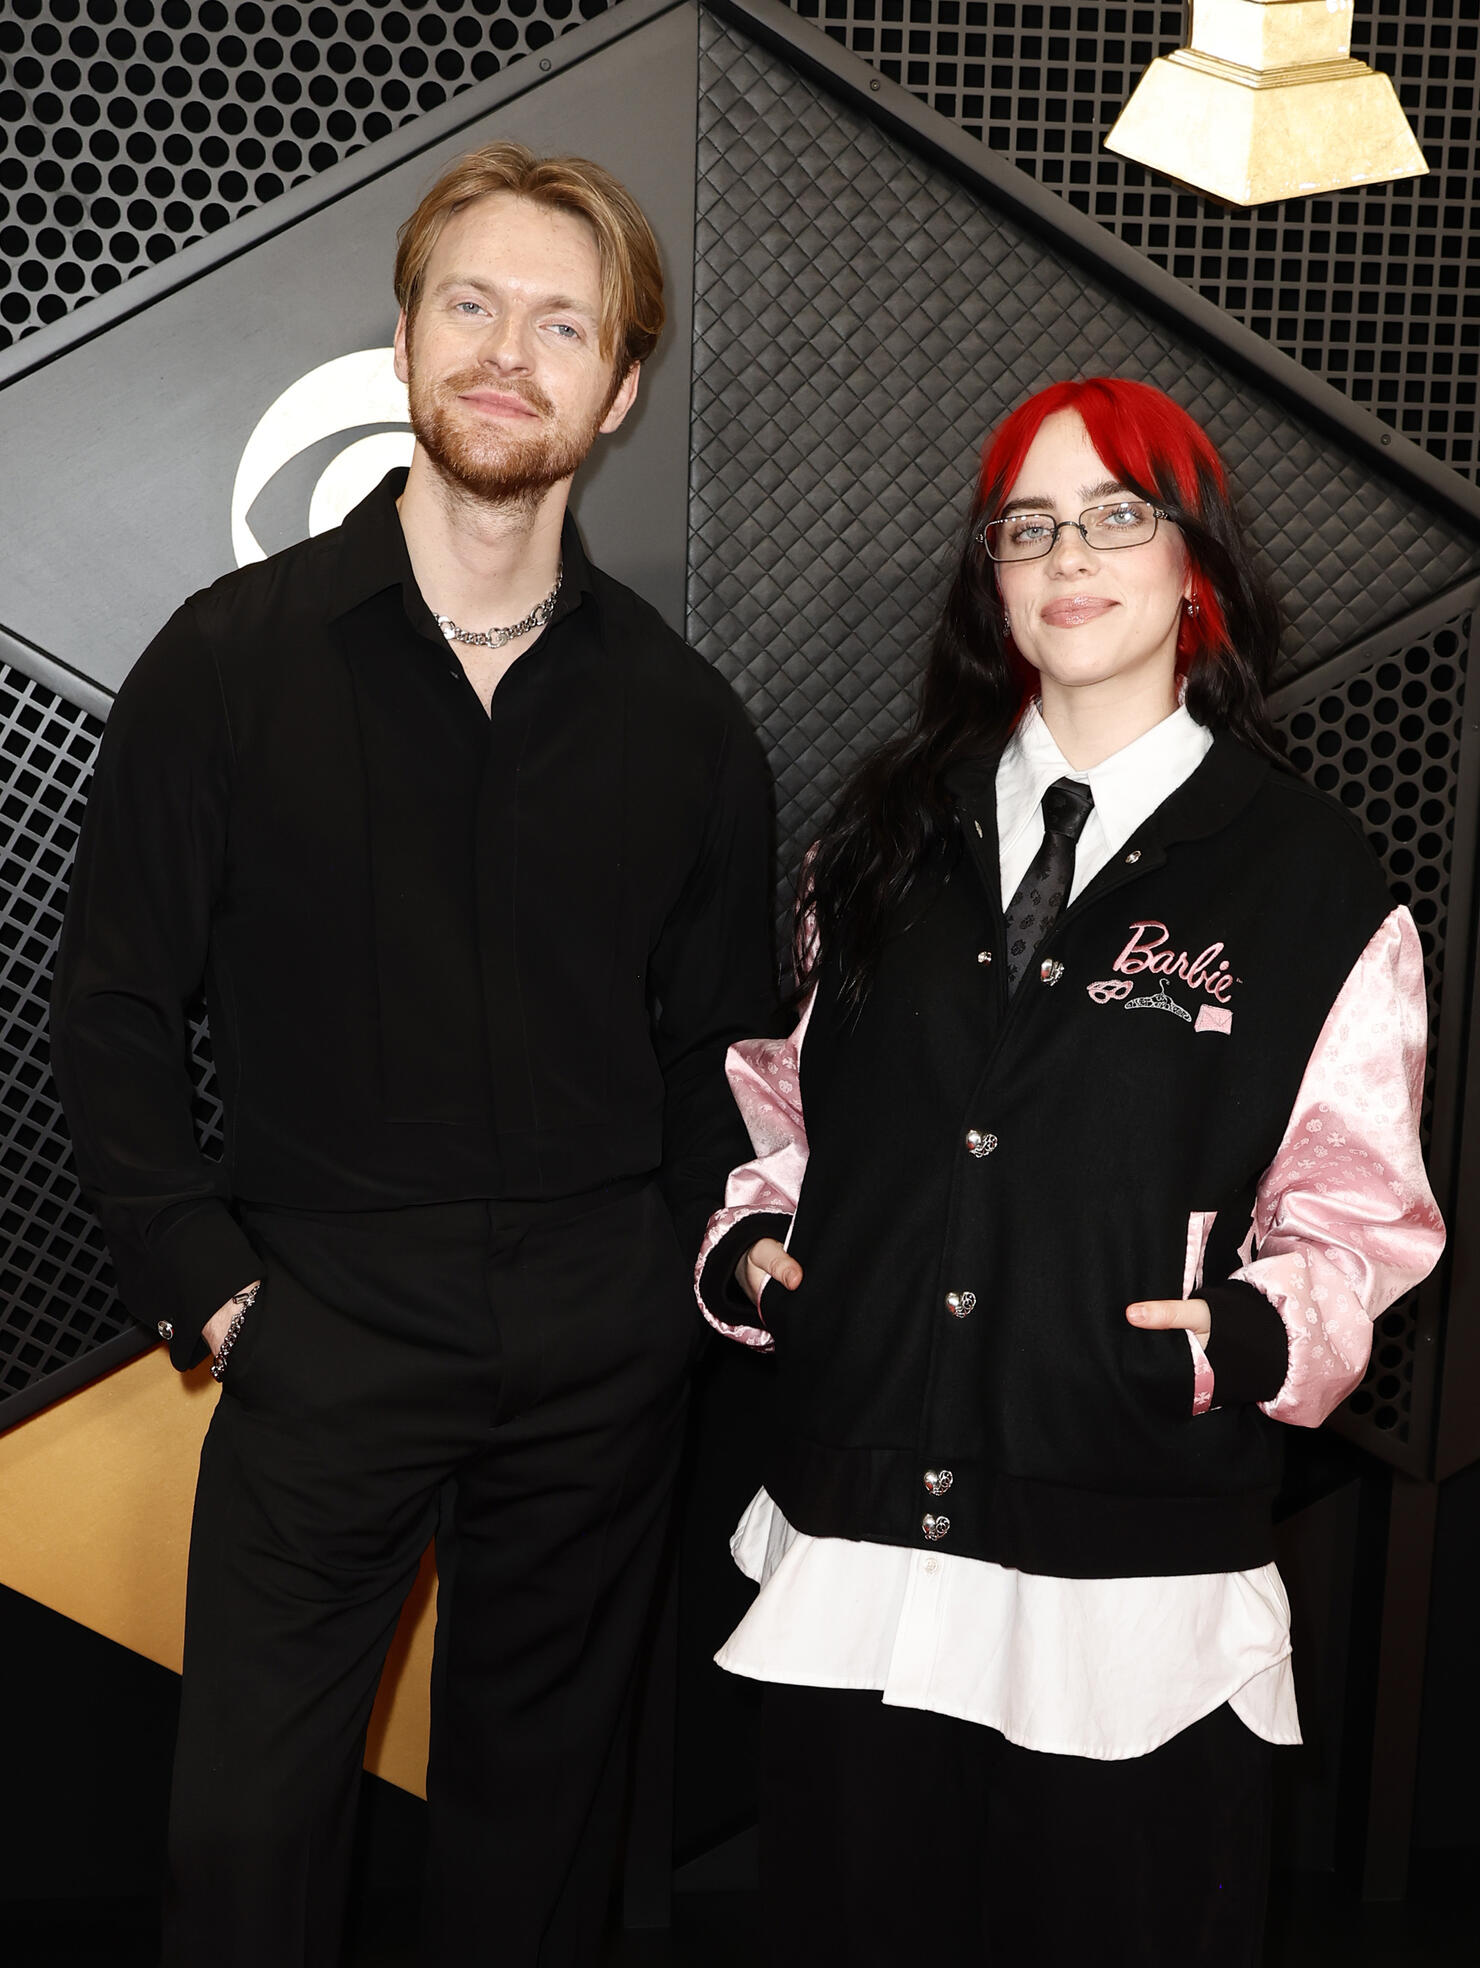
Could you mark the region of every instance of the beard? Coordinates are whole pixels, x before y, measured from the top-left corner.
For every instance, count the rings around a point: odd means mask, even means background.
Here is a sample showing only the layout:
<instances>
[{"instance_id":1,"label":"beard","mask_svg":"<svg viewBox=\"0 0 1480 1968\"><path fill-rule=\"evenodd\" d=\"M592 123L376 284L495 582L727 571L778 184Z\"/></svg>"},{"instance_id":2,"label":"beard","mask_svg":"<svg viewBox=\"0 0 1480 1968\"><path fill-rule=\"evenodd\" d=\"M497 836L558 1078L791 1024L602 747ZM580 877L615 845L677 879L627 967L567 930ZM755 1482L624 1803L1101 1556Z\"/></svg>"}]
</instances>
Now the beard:
<instances>
[{"instance_id":1,"label":"beard","mask_svg":"<svg viewBox=\"0 0 1480 1968\"><path fill-rule=\"evenodd\" d=\"M541 420L526 431L488 423L460 402L460 395L490 385L486 371L472 370L437 379L426 378L413 360L409 360L408 394L411 426L418 444L449 485L474 499L498 504L532 505L550 488L573 475L593 445L606 409L577 424L561 423L552 399L531 380L499 380L498 392L519 397Z\"/></svg>"}]
</instances>

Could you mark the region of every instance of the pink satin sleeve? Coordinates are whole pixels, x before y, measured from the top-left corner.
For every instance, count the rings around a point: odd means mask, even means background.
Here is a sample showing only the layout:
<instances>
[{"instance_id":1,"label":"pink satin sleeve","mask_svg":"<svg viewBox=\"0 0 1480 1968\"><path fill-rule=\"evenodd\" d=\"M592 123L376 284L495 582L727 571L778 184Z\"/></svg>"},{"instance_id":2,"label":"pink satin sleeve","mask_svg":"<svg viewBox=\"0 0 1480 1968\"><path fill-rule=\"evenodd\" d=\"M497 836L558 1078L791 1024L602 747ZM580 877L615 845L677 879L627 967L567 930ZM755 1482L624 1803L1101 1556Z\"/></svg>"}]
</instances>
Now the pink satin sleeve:
<instances>
[{"instance_id":1,"label":"pink satin sleeve","mask_svg":"<svg viewBox=\"0 0 1480 1968\"><path fill-rule=\"evenodd\" d=\"M794 1214L807 1162L808 1143L801 1101L799 1073L801 1050L815 998L814 989L792 1034L784 1040L749 1040L730 1046L726 1059L726 1075L755 1151L753 1158L733 1171L727 1181L724 1205L710 1218L695 1269L695 1289L703 1315L719 1332L757 1349L770 1350L775 1342L763 1326L726 1322L705 1303L700 1287L707 1258L721 1240L745 1217L759 1213Z\"/></svg>"},{"instance_id":2,"label":"pink satin sleeve","mask_svg":"<svg viewBox=\"0 0 1480 1968\"><path fill-rule=\"evenodd\" d=\"M1259 1405L1272 1417L1295 1425L1316 1426L1358 1385L1367 1367L1375 1318L1432 1270L1444 1248L1444 1226L1422 1164L1419 1131L1426 1039L1426 1006L1421 946L1410 914L1400 906L1382 922L1341 989L1310 1057L1284 1138L1258 1189L1251 1239L1256 1256L1231 1275L1260 1289L1280 1313L1288 1335L1288 1374L1276 1397Z\"/></svg>"},{"instance_id":3,"label":"pink satin sleeve","mask_svg":"<svg viewBox=\"0 0 1480 1968\"><path fill-rule=\"evenodd\" d=\"M1195 1212L1189 1218L1182 1293L1183 1301L1193 1298L1202 1289L1204 1261L1207 1245L1216 1217L1216 1212ZM1196 1334L1189 1330L1187 1336L1193 1364L1194 1381L1193 1416L1209 1412L1213 1405L1214 1375L1208 1356Z\"/></svg>"}]
</instances>

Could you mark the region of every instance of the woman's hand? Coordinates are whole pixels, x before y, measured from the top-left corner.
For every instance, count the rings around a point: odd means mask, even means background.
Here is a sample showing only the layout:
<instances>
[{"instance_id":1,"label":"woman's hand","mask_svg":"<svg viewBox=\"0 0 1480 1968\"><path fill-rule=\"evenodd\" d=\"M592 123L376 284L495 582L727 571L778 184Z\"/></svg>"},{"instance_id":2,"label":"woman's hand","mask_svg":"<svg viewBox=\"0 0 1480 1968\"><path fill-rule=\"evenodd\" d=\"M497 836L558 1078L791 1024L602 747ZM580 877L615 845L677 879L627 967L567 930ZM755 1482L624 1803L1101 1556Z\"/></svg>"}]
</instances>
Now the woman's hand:
<instances>
[{"instance_id":1,"label":"woman's hand","mask_svg":"<svg viewBox=\"0 0 1480 1968\"><path fill-rule=\"evenodd\" d=\"M1201 1298L1177 1301L1140 1301L1127 1306L1126 1315L1128 1322L1145 1329L1184 1329L1193 1333L1200 1345L1206 1347L1210 1335L1211 1315L1209 1306Z\"/></svg>"},{"instance_id":2,"label":"woman's hand","mask_svg":"<svg viewBox=\"0 0 1480 1968\"><path fill-rule=\"evenodd\" d=\"M745 1253L736 1268L736 1278L742 1290L753 1305L758 1305L760 1293L767 1282L773 1280L789 1291L794 1291L802 1280L803 1268L786 1250L782 1243L772 1238L762 1238Z\"/></svg>"}]
</instances>

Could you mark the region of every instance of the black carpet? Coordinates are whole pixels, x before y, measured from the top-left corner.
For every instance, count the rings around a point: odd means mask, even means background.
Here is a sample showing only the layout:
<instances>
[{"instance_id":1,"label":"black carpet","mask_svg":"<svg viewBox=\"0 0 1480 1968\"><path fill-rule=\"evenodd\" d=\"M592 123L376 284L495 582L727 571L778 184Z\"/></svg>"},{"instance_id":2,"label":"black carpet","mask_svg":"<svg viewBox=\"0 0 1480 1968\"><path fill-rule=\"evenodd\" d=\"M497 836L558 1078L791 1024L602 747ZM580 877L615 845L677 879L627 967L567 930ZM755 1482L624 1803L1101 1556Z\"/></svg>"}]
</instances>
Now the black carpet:
<instances>
[{"instance_id":1,"label":"black carpet","mask_svg":"<svg viewBox=\"0 0 1480 1968\"><path fill-rule=\"evenodd\" d=\"M1362 1905L1351 1887L1332 1875L1286 1875L1277 1881L1264 1968L1473 1968L1477 1958L1472 1896L1480 1852L1461 1848L1416 1856L1409 1899L1401 1905ZM0 1958L7 1968L156 1968L157 1915L149 1900L99 1898L0 1902ZM613 1934L606 1968L763 1968L754 1894L681 1893L674 1902L674 1926L666 1931ZM345 1968L414 1968L415 1901L409 1894L362 1901Z\"/></svg>"}]
</instances>

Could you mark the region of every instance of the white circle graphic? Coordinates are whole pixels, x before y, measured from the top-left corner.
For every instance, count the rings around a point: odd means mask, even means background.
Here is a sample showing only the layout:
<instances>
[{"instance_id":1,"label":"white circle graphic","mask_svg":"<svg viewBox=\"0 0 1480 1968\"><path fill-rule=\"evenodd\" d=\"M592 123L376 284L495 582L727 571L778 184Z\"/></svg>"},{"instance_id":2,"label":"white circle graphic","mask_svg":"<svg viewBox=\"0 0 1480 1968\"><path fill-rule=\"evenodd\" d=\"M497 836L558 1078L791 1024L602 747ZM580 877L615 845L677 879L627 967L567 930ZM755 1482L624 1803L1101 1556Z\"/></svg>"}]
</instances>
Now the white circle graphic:
<instances>
[{"instance_id":1,"label":"white circle graphic","mask_svg":"<svg viewBox=\"0 0 1480 1968\"><path fill-rule=\"evenodd\" d=\"M395 376L391 347L349 353L316 367L285 389L262 415L245 445L234 481L231 504L232 543L238 567L267 557L247 520L256 497L282 467L310 445L337 434L375 424L397 423L409 426L405 431L383 432L355 441L334 457L318 479L309 509L309 533L316 534L332 527L394 466L409 463L413 446L405 385Z\"/></svg>"},{"instance_id":2,"label":"white circle graphic","mask_svg":"<svg viewBox=\"0 0 1480 1968\"><path fill-rule=\"evenodd\" d=\"M311 499L308 518L309 533L313 536L338 526L348 514L392 469L409 465L415 441L410 432L378 432L353 442L334 456L317 481Z\"/></svg>"}]
</instances>

